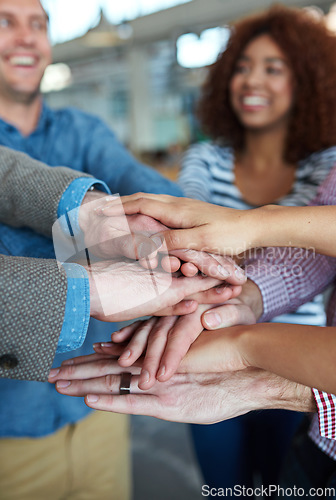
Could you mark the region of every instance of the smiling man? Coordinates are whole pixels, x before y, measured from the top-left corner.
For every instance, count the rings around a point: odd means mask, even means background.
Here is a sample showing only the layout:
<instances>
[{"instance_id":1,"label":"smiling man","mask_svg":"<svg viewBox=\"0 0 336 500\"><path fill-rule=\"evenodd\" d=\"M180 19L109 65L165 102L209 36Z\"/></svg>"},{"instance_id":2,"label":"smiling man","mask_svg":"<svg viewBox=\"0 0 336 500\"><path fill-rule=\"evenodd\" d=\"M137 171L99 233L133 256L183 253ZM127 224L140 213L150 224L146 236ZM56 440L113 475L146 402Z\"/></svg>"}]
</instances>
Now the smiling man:
<instances>
[{"instance_id":1,"label":"smiling man","mask_svg":"<svg viewBox=\"0 0 336 500\"><path fill-rule=\"evenodd\" d=\"M46 68L51 62L51 47L47 36L48 26L48 17L38 0L32 1L23 1L1 0L0 5L0 106L2 119L14 124L26 135L30 134L37 125L42 107L42 100L40 96L40 83Z\"/></svg>"}]
</instances>

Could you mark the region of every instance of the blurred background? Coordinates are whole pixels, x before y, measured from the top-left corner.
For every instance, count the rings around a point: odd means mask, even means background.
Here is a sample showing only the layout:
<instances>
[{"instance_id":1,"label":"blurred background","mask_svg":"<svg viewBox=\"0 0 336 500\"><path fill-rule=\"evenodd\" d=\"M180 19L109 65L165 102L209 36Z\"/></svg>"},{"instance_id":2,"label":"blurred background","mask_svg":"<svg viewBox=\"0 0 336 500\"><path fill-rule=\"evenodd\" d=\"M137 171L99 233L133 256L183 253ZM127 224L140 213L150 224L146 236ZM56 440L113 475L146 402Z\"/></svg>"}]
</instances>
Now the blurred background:
<instances>
[{"instance_id":1,"label":"blurred background","mask_svg":"<svg viewBox=\"0 0 336 500\"><path fill-rule=\"evenodd\" d=\"M146 163L158 168L170 177L175 178L180 153L190 144L200 139L200 132L193 114L195 103L208 66L225 46L229 31L226 24L245 14L265 8L274 2L267 0L124 0L120 2L108 0L43 0L43 4L50 16L50 34L53 45L54 63L48 68L43 81L42 88L48 102L53 108L71 105L99 115L115 132L121 141L138 157ZM314 6L307 0L284 0L283 4L302 7L308 6L327 16L329 27L336 30L336 3L329 0L316 0Z\"/></svg>"},{"instance_id":2,"label":"blurred background","mask_svg":"<svg viewBox=\"0 0 336 500\"><path fill-rule=\"evenodd\" d=\"M202 137L194 116L194 108L207 68L225 47L229 31L226 24L244 15L264 8L275 2L264 0L124 0L117 2L110 0L43 0L43 4L50 16L50 34L53 45L54 63L47 70L41 87L49 105L56 108L70 105L100 116L115 132L121 141L139 158L171 178L176 179L180 157L185 148ZM133 417L132 421L134 486L134 500L188 500L201 499L202 480L190 442L188 426L161 421L146 417ZM308 7L325 16L330 29L336 31L336 3L326 0L315 0L314 6L307 0L279 2L291 6Z\"/></svg>"}]
</instances>

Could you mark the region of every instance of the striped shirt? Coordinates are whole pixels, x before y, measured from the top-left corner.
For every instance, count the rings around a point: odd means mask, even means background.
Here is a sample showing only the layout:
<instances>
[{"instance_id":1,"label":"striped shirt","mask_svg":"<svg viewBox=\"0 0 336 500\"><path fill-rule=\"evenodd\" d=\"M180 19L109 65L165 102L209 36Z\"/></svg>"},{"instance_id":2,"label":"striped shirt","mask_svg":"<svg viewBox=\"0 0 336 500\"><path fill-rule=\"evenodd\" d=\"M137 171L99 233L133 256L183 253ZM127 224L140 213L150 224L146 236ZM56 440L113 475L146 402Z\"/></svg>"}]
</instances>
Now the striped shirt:
<instances>
[{"instance_id":1,"label":"striped shirt","mask_svg":"<svg viewBox=\"0 0 336 500\"><path fill-rule=\"evenodd\" d=\"M222 206L239 209L249 209L257 207L246 202L241 192L235 184L234 163L234 153L231 147L223 147L213 143L204 142L191 146L185 154L182 164L182 168L179 178L179 183L186 196ZM303 206L309 204L316 196L318 187L325 179L336 162L336 146L313 154L298 163L294 184L290 193L275 202L280 205L293 206ZM322 295L318 295L309 302L301 306L296 311L271 319L276 322L302 324L321 326L325 325L326 319Z\"/></svg>"},{"instance_id":2,"label":"striped shirt","mask_svg":"<svg viewBox=\"0 0 336 500\"><path fill-rule=\"evenodd\" d=\"M248 277L258 285L263 298L263 314L259 321L264 322L277 315L293 309L322 291L331 284L335 285L327 309L327 326L336 326L336 258L320 255L313 252L303 255L299 258L290 254L290 248L283 252L279 259L275 259L273 251L271 258L266 254L273 249L267 249L263 259L249 262ZM310 430L309 435L316 445L330 457L336 460L336 396L313 389L314 395L318 410L318 414L314 416ZM309 205L336 205L336 166L320 187L316 197ZM294 267L302 269L300 273L290 273Z\"/></svg>"}]
</instances>

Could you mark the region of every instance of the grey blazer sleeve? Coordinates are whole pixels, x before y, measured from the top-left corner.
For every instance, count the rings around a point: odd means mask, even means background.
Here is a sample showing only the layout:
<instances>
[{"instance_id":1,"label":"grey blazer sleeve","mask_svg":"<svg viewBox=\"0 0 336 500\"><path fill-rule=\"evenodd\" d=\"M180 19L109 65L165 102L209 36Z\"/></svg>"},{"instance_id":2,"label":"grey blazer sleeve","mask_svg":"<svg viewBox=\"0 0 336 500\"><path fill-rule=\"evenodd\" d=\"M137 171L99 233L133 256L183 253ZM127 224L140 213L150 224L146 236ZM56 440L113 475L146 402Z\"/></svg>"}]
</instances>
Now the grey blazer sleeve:
<instances>
[{"instance_id":1,"label":"grey blazer sleeve","mask_svg":"<svg viewBox=\"0 0 336 500\"><path fill-rule=\"evenodd\" d=\"M42 381L46 380L55 354L63 322L67 290L67 279L64 271L60 270L55 260L35 259L22 257L0 256L0 377Z\"/></svg>"},{"instance_id":2,"label":"grey blazer sleeve","mask_svg":"<svg viewBox=\"0 0 336 500\"><path fill-rule=\"evenodd\" d=\"M63 322L67 291L67 281L65 273L59 269L56 261L50 260L0 256L0 377L42 381L46 380L54 357ZM62 167L48 167L22 154L0 146L0 221L13 226L26 226L46 235L51 235L51 228L57 217L57 208L62 194L73 180L87 175Z\"/></svg>"},{"instance_id":3,"label":"grey blazer sleeve","mask_svg":"<svg viewBox=\"0 0 336 500\"><path fill-rule=\"evenodd\" d=\"M0 146L0 222L16 227L25 226L47 236L51 236L51 228L57 217L57 208L62 195L71 182L79 177L91 177L83 173L75 171L65 167L48 167L24 154Z\"/></svg>"}]
</instances>

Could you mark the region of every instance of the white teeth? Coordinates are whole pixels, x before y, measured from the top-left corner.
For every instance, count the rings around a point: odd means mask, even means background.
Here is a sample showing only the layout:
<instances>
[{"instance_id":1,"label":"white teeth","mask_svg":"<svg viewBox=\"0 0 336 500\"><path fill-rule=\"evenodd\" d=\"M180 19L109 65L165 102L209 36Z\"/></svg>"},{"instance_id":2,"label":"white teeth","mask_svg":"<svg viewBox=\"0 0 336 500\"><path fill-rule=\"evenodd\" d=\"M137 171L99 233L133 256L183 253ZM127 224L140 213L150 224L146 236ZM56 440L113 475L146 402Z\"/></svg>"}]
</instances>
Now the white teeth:
<instances>
[{"instance_id":1,"label":"white teeth","mask_svg":"<svg viewBox=\"0 0 336 500\"><path fill-rule=\"evenodd\" d=\"M258 96L247 96L243 98L243 104L247 105L248 106L264 106L268 104L268 100L265 98Z\"/></svg>"},{"instance_id":2,"label":"white teeth","mask_svg":"<svg viewBox=\"0 0 336 500\"><path fill-rule=\"evenodd\" d=\"M29 56L14 56L9 59L11 65L16 66L32 66L35 64L35 60L33 57Z\"/></svg>"}]
</instances>

